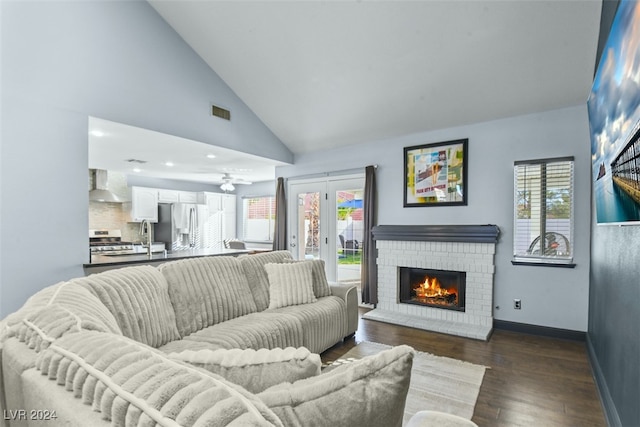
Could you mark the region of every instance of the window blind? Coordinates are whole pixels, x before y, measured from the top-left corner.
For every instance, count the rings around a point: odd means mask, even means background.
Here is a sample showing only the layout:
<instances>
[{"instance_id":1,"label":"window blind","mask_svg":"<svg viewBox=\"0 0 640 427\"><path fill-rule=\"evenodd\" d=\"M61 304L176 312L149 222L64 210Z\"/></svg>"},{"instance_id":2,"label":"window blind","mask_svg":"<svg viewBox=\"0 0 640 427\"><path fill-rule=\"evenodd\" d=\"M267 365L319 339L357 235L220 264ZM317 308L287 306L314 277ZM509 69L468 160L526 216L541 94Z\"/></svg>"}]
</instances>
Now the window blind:
<instances>
[{"instance_id":1,"label":"window blind","mask_svg":"<svg viewBox=\"0 0 640 427\"><path fill-rule=\"evenodd\" d=\"M516 261L531 261L555 263L571 263L573 258L574 172L574 158L560 158L517 162L514 165L514 231L513 254Z\"/></svg>"}]
</instances>

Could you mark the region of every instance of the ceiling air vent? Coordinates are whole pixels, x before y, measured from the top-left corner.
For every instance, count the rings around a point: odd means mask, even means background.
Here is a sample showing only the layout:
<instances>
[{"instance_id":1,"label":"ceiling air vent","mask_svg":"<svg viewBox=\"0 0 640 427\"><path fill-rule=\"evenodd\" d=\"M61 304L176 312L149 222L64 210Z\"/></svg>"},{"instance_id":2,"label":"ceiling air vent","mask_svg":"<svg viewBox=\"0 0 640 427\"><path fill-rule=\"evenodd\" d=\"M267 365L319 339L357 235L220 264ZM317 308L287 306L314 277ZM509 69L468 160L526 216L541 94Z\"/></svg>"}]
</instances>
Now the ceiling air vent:
<instances>
[{"instance_id":1,"label":"ceiling air vent","mask_svg":"<svg viewBox=\"0 0 640 427\"><path fill-rule=\"evenodd\" d=\"M226 120L230 120L230 111L220 107L213 105L212 106L212 115Z\"/></svg>"}]
</instances>

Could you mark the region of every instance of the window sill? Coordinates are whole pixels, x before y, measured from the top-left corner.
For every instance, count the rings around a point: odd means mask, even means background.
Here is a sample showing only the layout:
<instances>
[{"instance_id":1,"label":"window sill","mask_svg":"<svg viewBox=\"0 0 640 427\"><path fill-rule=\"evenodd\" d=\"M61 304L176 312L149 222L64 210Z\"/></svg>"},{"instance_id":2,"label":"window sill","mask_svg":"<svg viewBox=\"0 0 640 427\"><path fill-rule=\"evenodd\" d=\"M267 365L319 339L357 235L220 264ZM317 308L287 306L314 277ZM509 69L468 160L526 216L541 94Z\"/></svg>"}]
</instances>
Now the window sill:
<instances>
[{"instance_id":1,"label":"window sill","mask_svg":"<svg viewBox=\"0 0 640 427\"><path fill-rule=\"evenodd\" d=\"M550 262L531 260L532 261L515 260L511 260L512 265L534 266L539 267L550 267L571 268L575 268L577 264L570 262Z\"/></svg>"}]
</instances>

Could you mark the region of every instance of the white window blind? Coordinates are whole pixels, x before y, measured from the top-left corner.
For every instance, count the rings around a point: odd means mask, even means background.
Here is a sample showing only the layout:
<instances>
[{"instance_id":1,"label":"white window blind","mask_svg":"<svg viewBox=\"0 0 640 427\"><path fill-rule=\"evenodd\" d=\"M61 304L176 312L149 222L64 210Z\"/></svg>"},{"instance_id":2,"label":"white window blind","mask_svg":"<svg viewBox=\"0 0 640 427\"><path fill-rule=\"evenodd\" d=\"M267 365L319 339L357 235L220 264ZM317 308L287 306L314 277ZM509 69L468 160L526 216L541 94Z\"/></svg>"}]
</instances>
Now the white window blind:
<instances>
[{"instance_id":1,"label":"white window blind","mask_svg":"<svg viewBox=\"0 0 640 427\"><path fill-rule=\"evenodd\" d=\"M514 236L513 249L514 261L545 263L571 264L573 259L574 165L573 157L564 158L514 162Z\"/></svg>"},{"instance_id":2,"label":"white window blind","mask_svg":"<svg viewBox=\"0 0 640 427\"><path fill-rule=\"evenodd\" d=\"M247 241L262 242L272 242L275 225L275 197L269 196L263 196L261 197L252 197L243 199L243 240Z\"/></svg>"}]
</instances>

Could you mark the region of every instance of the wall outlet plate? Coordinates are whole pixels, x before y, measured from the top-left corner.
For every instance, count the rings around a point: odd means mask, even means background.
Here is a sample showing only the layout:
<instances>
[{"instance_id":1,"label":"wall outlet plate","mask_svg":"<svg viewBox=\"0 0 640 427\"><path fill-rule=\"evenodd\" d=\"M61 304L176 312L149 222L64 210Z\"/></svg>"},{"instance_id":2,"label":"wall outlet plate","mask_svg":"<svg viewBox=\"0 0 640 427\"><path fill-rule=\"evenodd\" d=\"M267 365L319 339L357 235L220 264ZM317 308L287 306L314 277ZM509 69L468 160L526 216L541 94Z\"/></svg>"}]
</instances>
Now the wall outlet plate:
<instances>
[{"instance_id":1,"label":"wall outlet plate","mask_svg":"<svg viewBox=\"0 0 640 427\"><path fill-rule=\"evenodd\" d=\"M520 310L521 308L521 300L519 299L514 299L514 309Z\"/></svg>"}]
</instances>

